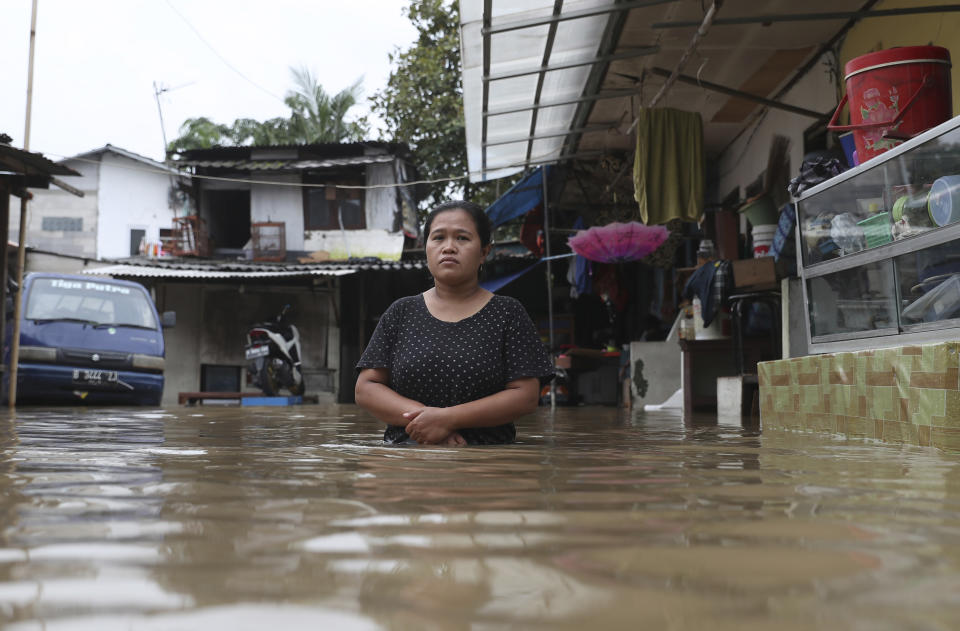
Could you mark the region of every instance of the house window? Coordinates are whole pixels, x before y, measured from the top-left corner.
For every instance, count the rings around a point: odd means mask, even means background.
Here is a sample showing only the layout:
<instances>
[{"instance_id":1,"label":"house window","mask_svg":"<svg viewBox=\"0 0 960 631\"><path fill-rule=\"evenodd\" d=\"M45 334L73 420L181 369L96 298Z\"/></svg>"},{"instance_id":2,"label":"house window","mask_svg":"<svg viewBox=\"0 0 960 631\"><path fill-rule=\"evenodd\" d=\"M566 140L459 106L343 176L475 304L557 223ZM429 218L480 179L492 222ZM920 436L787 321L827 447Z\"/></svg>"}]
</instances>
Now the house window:
<instances>
[{"instance_id":1,"label":"house window","mask_svg":"<svg viewBox=\"0 0 960 631\"><path fill-rule=\"evenodd\" d=\"M305 188L304 193L304 229L309 230L334 230L342 228L350 230L365 229L366 225L364 207L364 197L362 189L344 189L331 186L326 188Z\"/></svg>"},{"instance_id":2,"label":"house window","mask_svg":"<svg viewBox=\"0 0 960 631\"><path fill-rule=\"evenodd\" d=\"M64 217L54 217L48 216L42 218L42 231L82 231L82 218Z\"/></svg>"},{"instance_id":3,"label":"house window","mask_svg":"<svg viewBox=\"0 0 960 631\"><path fill-rule=\"evenodd\" d=\"M136 256L141 254L141 247L144 241L146 233L145 229L130 229L130 256Z\"/></svg>"}]
</instances>

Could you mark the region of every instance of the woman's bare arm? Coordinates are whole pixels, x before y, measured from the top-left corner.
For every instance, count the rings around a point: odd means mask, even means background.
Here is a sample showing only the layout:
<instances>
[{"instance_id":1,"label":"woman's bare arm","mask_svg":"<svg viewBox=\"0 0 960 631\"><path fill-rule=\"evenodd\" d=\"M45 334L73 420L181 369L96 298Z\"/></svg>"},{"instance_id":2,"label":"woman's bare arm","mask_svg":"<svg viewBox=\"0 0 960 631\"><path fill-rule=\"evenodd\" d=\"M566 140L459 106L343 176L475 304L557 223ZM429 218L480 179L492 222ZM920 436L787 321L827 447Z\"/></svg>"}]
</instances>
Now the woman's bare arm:
<instances>
[{"instance_id":1,"label":"woman's bare arm","mask_svg":"<svg viewBox=\"0 0 960 631\"><path fill-rule=\"evenodd\" d=\"M385 368L370 368L363 370L359 373L355 388L355 399L357 404L385 423L405 427L409 421L402 413L424 408L423 404L403 396L389 387L389 371Z\"/></svg>"}]
</instances>

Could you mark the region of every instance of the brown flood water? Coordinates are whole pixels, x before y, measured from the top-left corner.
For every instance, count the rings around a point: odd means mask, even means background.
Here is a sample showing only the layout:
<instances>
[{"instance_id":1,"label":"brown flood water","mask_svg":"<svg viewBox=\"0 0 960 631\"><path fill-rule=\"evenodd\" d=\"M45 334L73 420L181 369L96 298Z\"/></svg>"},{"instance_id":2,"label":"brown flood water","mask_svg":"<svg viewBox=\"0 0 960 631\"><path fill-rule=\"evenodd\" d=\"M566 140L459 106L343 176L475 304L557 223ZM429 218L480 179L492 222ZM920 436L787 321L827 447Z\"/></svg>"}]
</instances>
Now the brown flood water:
<instances>
[{"instance_id":1,"label":"brown flood water","mask_svg":"<svg viewBox=\"0 0 960 631\"><path fill-rule=\"evenodd\" d=\"M521 424L521 443L507 447L453 448L382 447L379 424L354 406L287 408L198 407L163 410L22 410L0 422L0 628L49 630L190 629L528 629L935 630L960 628L960 457L927 449L771 431L762 434L708 422L685 427L673 414L627 414L608 408L544 410Z\"/></svg>"}]
</instances>

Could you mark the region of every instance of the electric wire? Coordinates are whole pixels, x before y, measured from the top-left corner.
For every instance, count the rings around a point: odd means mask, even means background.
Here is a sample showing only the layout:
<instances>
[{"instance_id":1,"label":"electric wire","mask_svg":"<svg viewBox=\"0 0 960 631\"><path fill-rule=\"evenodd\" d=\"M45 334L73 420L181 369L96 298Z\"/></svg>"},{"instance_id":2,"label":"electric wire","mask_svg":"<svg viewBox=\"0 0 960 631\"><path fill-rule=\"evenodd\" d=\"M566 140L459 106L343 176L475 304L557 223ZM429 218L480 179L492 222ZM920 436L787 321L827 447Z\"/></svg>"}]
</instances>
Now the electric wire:
<instances>
[{"instance_id":1,"label":"electric wire","mask_svg":"<svg viewBox=\"0 0 960 631\"><path fill-rule=\"evenodd\" d=\"M440 178L380 184L362 185L292 182L284 182L247 178L194 174L176 170L171 167L166 169L134 165L125 165L114 163L113 166L127 170L168 175L177 175L194 179L249 184L268 185L292 188L300 188L370 190L395 188L407 186L434 184L453 182L470 178L468 174L464 174ZM552 162L565 161L564 157L556 157L555 160L548 159L542 159L534 163L520 162L513 164L494 167L498 169L506 169L523 167L538 166ZM100 164L99 160L64 155L53 152L39 152L43 155L59 158L61 161L68 160L92 164ZM557 149L550 154L555 155L561 150Z\"/></svg>"},{"instance_id":2,"label":"electric wire","mask_svg":"<svg viewBox=\"0 0 960 631\"><path fill-rule=\"evenodd\" d=\"M165 0L167 4L194 33L203 44L225 65L235 73L253 86L277 100L285 104L284 99L255 82L233 65L222 55L206 40L198 29L194 27L186 17L174 6L170 0Z\"/></svg>"},{"instance_id":3,"label":"electric wire","mask_svg":"<svg viewBox=\"0 0 960 631\"><path fill-rule=\"evenodd\" d=\"M194 174L144 166L125 165L114 163L114 167L135 171L168 175L178 175L194 179L208 180L248 184L270 185L297 188L327 188L367 190L450 182L468 178L467 174L442 178L393 183L366 185L329 184L319 183L283 182L243 178ZM61 159L93 164L100 164L99 160L86 158L72 157L45 151L44 155L56 157Z\"/></svg>"}]
</instances>

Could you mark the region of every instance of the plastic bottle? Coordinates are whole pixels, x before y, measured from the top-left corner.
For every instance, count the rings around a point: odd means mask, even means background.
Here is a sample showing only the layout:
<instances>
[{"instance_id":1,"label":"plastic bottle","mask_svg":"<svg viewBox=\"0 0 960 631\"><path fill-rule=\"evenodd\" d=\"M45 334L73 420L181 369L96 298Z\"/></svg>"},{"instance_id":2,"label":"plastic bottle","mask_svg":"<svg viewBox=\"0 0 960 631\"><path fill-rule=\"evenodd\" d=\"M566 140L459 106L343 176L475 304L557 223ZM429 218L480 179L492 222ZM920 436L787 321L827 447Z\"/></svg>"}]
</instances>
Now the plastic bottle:
<instances>
[{"instance_id":1,"label":"plastic bottle","mask_svg":"<svg viewBox=\"0 0 960 631\"><path fill-rule=\"evenodd\" d=\"M865 239L862 228L858 226L849 213L842 213L837 215L831 220L830 237L843 252L845 255L865 249Z\"/></svg>"}]
</instances>

